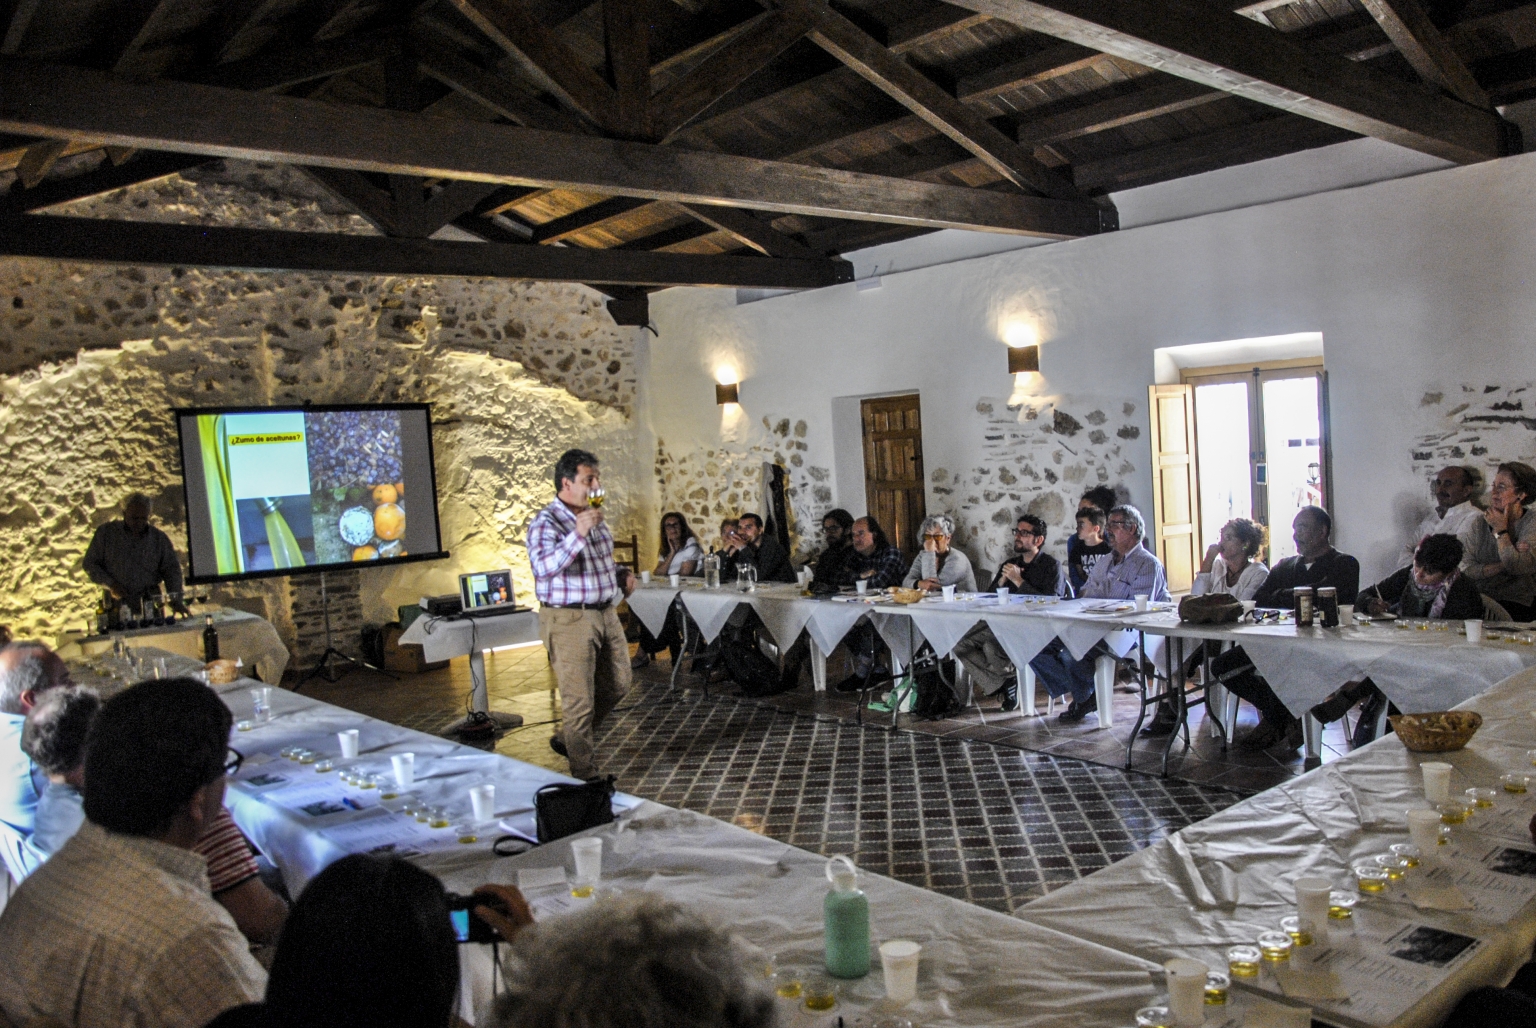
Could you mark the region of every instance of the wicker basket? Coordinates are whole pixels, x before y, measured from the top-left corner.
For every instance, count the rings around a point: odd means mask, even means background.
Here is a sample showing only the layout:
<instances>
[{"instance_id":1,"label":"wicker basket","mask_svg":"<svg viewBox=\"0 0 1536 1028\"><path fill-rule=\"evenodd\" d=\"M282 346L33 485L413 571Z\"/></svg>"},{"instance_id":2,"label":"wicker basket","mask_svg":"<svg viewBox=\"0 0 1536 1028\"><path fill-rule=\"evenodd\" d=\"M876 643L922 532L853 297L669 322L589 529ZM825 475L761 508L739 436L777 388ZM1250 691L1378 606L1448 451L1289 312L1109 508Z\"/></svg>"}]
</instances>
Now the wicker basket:
<instances>
[{"instance_id":1,"label":"wicker basket","mask_svg":"<svg viewBox=\"0 0 1536 1028\"><path fill-rule=\"evenodd\" d=\"M891 590L892 602L899 604L914 604L923 599L926 594L921 589L908 589L897 587Z\"/></svg>"},{"instance_id":2,"label":"wicker basket","mask_svg":"<svg viewBox=\"0 0 1536 1028\"><path fill-rule=\"evenodd\" d=\"M1471 711L1451 711L1445 712L1394 715L1388 717L1394 731L1407 749L1415 752L1436 753L1460 750L1469 742L1482 723L1482 715Z\"/></svg>"},{"instance_id":3,"label":"wicker basket","mask_svg":"<svg viewBox=\"0 0 1536 1028\"><path fill-rule=\"evenodd\" d=\"M235 660L225 658L208 662L205 666L210 684L215 685L228 684L235 681L239 676Z\"/></svg>"}]
</instances>

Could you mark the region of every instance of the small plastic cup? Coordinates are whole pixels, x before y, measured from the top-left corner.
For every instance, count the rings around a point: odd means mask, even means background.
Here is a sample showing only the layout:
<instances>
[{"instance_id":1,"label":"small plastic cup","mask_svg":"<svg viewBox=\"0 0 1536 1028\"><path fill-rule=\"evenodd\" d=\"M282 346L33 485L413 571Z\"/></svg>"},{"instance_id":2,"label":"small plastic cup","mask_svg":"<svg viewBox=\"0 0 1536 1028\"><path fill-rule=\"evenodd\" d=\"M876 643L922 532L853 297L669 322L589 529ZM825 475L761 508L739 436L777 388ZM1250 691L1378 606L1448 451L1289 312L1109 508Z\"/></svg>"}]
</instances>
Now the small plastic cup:
<instances>
[{"instance_id":1,"label":"small plastic cup","mask_svg":"<svg viewBox=\"0 0 1536 1028\"><path fill-rule=\"evenodd\" d=\"M253 722L247 719L243 720L237 721L235 725L237 731L246 732L253 730L254 726Z\"/></svg>"},{"instance_id":2,"label":"small plastic cup","mask_svg":"<svg viewBox=\"0 0 1536 1028\"><path fill-rule=\"evenodd\" d=\"M681 584L681 575L676 573L669 575L669 585L673 588L679 588Z\"/></svg>"},{"instance_id":3,"label":"small plastic cup","mask_svg":"<svg viewBox=\"0 0 1536 1028\"><path fill-rule=\"evenodd\" d=\"M1169 999L1169 1009L1176 1026L1197 1026L1204 1022L1205 987L1209 970L1206 965L1198 961L1182 958L1176 958L1165 962L1164 966Z\"/></svg>"},{"instance_id":4,"label":"small plastic cup","mask_svg":"<svg viewBox=\"0 0 1536 1028\"><path fill-rule=\"evenodd\" d=\"M1389 881L1400 881L1406 874L1410 866L1407 857L1391 852L1377 855L1373 859L1374 863L1386 873Z\"/></svg>"},{"instance_id":5,"label":"small plastic cup","mask_svg":"<svg viewBox=\"0 0 1536 1028\"><path fill-rule=\"evenodd\" d=\"M1422 859L1422 850L1414 843L1399 843L1389 846L1390 853L1402 858L1406 861L1406 867L1410 869L1420 866Z\"/></svg>"},{"instance_id":6,"label":"small plastic cup","mask_svg":"<svg viewBox=\"0 0 1536 1028\"><path fill-rule=\"evenodd\" d=\"M342 758L349 759L355 758L359 755L360 730L356 729L347 729L337 733Z\"/></svg>"},{"instance_id":7,"label":"small plastic cup","mask_svg":"<svg viewBox=\"0 0 1536 1028\"><path fill-rule=\"evenodd\" d=\"M911 940L891 940L881 944L879 948L887 997L896 1004L903 1005L915 1000L918 973L922 946Z\"/></svg>"},{"instance_id":8,"label":"small plastic cup","mask_svg":"<svg viewBox=\"0 0 1536 1028\"><path fill-rule=\"evenodd\" d=\"M1224 1005L1228 1002L1231 980L1227 973L1213 971L1206 975L1204 986L1204 1005Z\"/></svg>"},{"instance_id":9,"label":"small plastic cup","mask_svg":"<svg viewBox=\"0 0 1536 1028\"><path fill-rule=\"evenodd\" d=\"M1139 612L1145 612L1148 608L1149 598L1149 594L1135 594L1133 598L1135 605L1135 609Z\"/></svg>"},{"instance_id":10,"label":"small plastic cup","mask_svg":"<svg viewBox=\"0 0 1536 1028\"><path fill-rule=\"evenodd\" d=\"M601 880L603 841L600 837L584 837L572 841L570 845L575 865L574 872L575 885L578 889L584 887L589 890Z\"/></svg>"},{"instance_id":11,"label":"small plastic cup","mask_svg":"<svg viewBox=\"0 0 1536 1028\"><path fill-rule=\"evenodd\" d=\"M855 590L858 595L866 595L868 588L868 580L860 578L855 583Z\"/></svg>"},{"instance_id":12,"label":"small plastic cup","mask_svg":"<svg viewBox=\"0 0 1536 1028\"><path fill-rule=\"evenodd\" d=\"M395 780L401 790L407 790L412 787L414 779L414 765L415 757L414 753L392 754L391 759Z\"/></svg>"},{"instance_id":13,"label":"small plastic cup","mask_svg":"<svg viewBox=\"0 0 1536 1028\"><path fill-rule=\"evenodd\" d=\"M1358 901L1358 896L1354 893L1343 891L1330 892L1329 899L1328 918L1335 920L1350 920L1353 916L1353 910Z\"/></svg>"},{"instance_id":14,"label":"small plastic cup","mask_svg":"<svg viewBox=\"0 0 1536 1028\"><path fill-rule=\"evenodd\" d=\"M1297 898L1298 916L1302 930L1311 934L1319 945L1327 945L1327 924L1329 897L1332 890L1331 880L1322 877L1308 876L1296 880L1294 886Z\"/></svg>"},{"instance_id":15,"label":"small plastic cup","mask_svg":"<svg viewBox=\"0 0 1536 1028\"><path fill-rule=\"evenodd\" d=\"M1464 794L1467 800L1471 802L1476 809L1489 809L1494 807L1498 794L1497 790L1484 787L1475 787L1466 789Z\"/></svg>"},{"instance_id":16,"label":"small plastic cup","mask_svg":"<svg viewBox=\"0 0 1536 1028\"><path fill-rule=\"evenodd\" d=\"M806 975L803 986L803 1006L805 1010L813 1013L822 1014L835 1010L838 1004L838 991L836 981L828 975L814 972Z\"/></svg>"},{"instance_id":17,"label":"small plastic cup","mask_svg":"<svg viewBox=\"0 0 1536 1028\"><path fill-rule=\"evenodd\" d=\"M1290 935L1283 931L1269 931L1259 935L1257 942L1263 960L1273 963L1288 961L1294 944Z\"/></svg>"},{"instance_id":18,"label":"small plastic cup","mask_svg":"<svg viewBox=\"0 0 1536 1028\"><path fill-rule=\"evenodd\" d=\"M1258 976L1263 955L1258 947L1249 945L1232 946L1227 950L1228 972L1232 978L1252 978Z\"/></svg>"},{"instance_id":19,"label":"small plastic cup","mask_svg":"<svg viewBox=\"0 0 1536 1028\"><path fill-rule=\"evenodd\" d=\"M1432 853L1438 842L1438 830L1441 824L1439 811L1434 809L1417 808L1407 811L1407 818L1411 842L1419 849L1421 860Z\"/></svg>"},{"instance_id":20,"label":"small plastic cup","mask_svg":"<svg viewBox=\"0 0 1536 1028\"><path fill-rule=\"evenodd\" d=\"M1282 918L1279 922L1281 930L1289 936L1296 947L1304 947L1313 945L1316 941L1313 932L1303 927L1300 916L1292 915Z\"/></svg>"},{"instance_id":21,"label":"small plastic cup","mask_svg":"<svg viewBox=\"0 0 1536 1028\"><path fill-rule=\"evenodd\" d=\"M652 580L652 572L648 570L642 570L640 573L640 579L643 584L650 584Z\"/></svg>"},{"instance_id":22,"label":"small plastic cup","mask_svg":"<svg viewBox=\"0 0 1536 1028\"><path fill-rule=\"evenodd\" d=\"M1442 823L1448 825L1459 825L1465 823L1471 815L1474 806L1470 802L1461 798L1455 798L1439 804L1435 808L1439 811Z\"/></svg>"},{"instance_id":23,"label":"small plastic cup","mask_svg":"<svg viewBox=\"0 0 1536 1028\"><path fill-rule=\"evenodd\" d=\"M328 773L334 770L335 766L332 760L328 759L323 759L314 763L313 770L317 773Z\"/></svg>"},{"instance_id":24,"label":"small plastic cup","mask_svg":"<svg viewBox=\"0 0 1536 1028\"><path fill-rule=\"evenodd\" d=\"M1359 865L1353 868L1353 872L1356 878L1357 887L1362 894L1380 894L1386 890L1389 880L1388 872L1379 866L1373 863L1368 865Z\"/></svg>"},{"instance_id":25,"label":"small plastic cup","mask_svg":"<svg viewBox=\"0 0 1536 1028\"><path fill-rule=\"evenodd\" d=\"M489 783L476 786L469 790L474 819L478 824L493 820L495 816L495 785Z\"/></svg>"},{"instance_id":26,"label":"small plastic cup","mask_svg":"<svg viewBox=\"0 0 1536 1028\"><path fill-rule=\"evenodd\" d=\"M1526 751L1526 756L1528 761L1532 766L1536 766L1536 749L1531 749Z\"/></svg>"},{"instance_id":27,"label":"small plastic cup","mask_svg":"<svg viewBox=\"0 0 1536 1028\"><path fill-rule=\"evenodd\" d=\"M941 594L944 602L952 602L955 598L956 586L952 585L946 585L941 587Z\"/></svg>"},{"instance_id":28,"label":"small plastic cup","mask_svg":"<svg viewBox=\"0 0 1536 1028\"><path fill-rule=\"evenodd\" d=\"M252 720L258 725L270 722L272 718L271 697L272 689L269 685L249 689L253 704L253 711Z\"/></svg>"},{"instance_id":29,"label":"small plastic cup","mask_svg":"<svg viewBox=\"0 0 1536 1028\"><path fill-rule=\"evenodd\" d=\"M1010 587L1004 586L1000 586L995 592L1000 603L1006 603L1010 594Z\"/></svg>"},{"instance_id":30,"label":"small plastic cup","mask_svg":"<svg viewBox=\"0 0 1536 1028\"><path fill-rule=\"evenodd\" d=\"M1429 802L1437 805L1447 801L1451 797L1449 788L1452 765L1444 762L1421 762L1420 767L1423 775L1425 799Z\"/></svg>"},{"instance_id":31,"label":"small plastic cup","mask_svg":"<svg viewBox=\"0 0 1536 1028\"><path fill-rule=\"evenodd\" d=\"M775 966L771 978L775 994L779 997L785 999L798 999L802 996L804 989L804 974L798 969L790 967Z\"/></svg>"},{"instance_id":32,"label":"small plastic cup","mask_svg":"<svg viewBox=\"0 0 1536 1028\"><path fill-rule=\"evenodd\" d=\"M1501 786L1506 793L1521 794L1528 792L1530 777L1522 772L1510 772L1501 775L1500 780Z\"/></svg>"},{"instance_id":33,"label":"small plastic cup","mask_svg":"<svg viewBox=\"0 0 1536 1028\"><path fill-rule=\"evenodd\" d=\"M1467 642L1472 644L1481 643L1484 637L1484 621L1481 619L1466 619L1464 624Z\"/></svg>"},{"instance_id":34,"label":"small plastic cup","mask_svg":"<svg viewBox=\"0 0 1536 1028\"><path fill-rule=\"evenodd\" d=\"M1165 1006L1148 1006L1137 1010L1135 1014L1136 1023L1139 1028L1172 1028L1174 1022L1169 1008Z\"/></svg>"}]
</instances>

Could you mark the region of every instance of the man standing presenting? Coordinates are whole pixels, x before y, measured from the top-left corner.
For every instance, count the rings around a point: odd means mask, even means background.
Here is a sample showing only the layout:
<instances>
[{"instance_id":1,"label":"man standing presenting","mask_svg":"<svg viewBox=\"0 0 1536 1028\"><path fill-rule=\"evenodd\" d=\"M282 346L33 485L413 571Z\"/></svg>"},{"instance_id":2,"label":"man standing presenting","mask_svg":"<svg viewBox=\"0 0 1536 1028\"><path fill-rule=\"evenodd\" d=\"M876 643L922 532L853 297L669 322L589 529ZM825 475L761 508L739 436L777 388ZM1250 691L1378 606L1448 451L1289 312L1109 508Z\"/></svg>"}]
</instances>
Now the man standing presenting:
<instances>
[{"instance_id":1,"label":"man standing presenting","mask_svg":"<svg viewBox=\"0 0 1536 1028\"><path fill-rule=\"evenodd\" d=\"M527 532L527 547L540 603L540 632L560 689L563 714L563 730L550 738L551 748L569 759L572 776L585 779L597 778L593 733L628 689L631 681L628 644L615 606L635 589L635 581L626 569L621 577L613 555L613 538L600 511L588 499L599 486L598 458L585 450L571 449L560 456L553 475L558 497L535 516Z\"/></svg>"},{"instance_id":2,"label":"man standing presenting","mask_svg":"<svg viewBox=\"0 0 1536 1028\"><path fill-rule=\"evenodd\" d=\"M1431 483L1431 492L1435 501L1435 507L1420 523L1400 557L1400 567L1411 567L1420 542L1431 535L1444 534L1455 536L1462 542L1465 554L1471 555L1475 541L1477 525L1483 513L1473 502L1480 486L1480 477L1475 468L1460 466L1447 466L1439 471Z\"/></svg>"},{"instance_id":3,"label":"man standing presenting","mask_svg":"<svg viewBox=\"0 0 1536 1028\"><path fill-rule=\"evenodd\" d=\"M142 493L132 493L123 502L123 520L108 522L98 527L83 559L83 567L89 579L107 589L115 604L127 603L137 617L139 603L146 598L158 598L162 581L178 612L186 610L175 595L182 591L183 583L179 561L168 535L149 523L152 507L150 499Z\"/></svg>"}]
</instances>

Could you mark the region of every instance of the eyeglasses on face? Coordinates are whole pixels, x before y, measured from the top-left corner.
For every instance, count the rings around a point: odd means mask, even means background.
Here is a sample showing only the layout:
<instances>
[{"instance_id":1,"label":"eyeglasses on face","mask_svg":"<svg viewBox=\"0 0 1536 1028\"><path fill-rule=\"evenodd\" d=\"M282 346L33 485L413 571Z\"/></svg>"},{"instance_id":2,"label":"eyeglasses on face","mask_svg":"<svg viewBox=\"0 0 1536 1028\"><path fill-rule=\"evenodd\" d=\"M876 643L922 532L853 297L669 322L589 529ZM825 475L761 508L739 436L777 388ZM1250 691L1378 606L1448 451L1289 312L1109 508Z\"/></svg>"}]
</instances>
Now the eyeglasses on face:
<instances>
[{"instance_id":1,"label":"eyeglasses on face","mask_svg":"<svg viewBox=\"0 0 1536 1028\"><path fill-rule=\"evenodd\" d=\"M224 772L226 776L231 776L237 773L243 764L244 757L242 753L230 746L227 750L224 766Z\"/></svg>"},{"instance_id":2,"label":"eyeglasses on face","mask_svg":"<svg viewBox=\"0 0 1536 1028\"><path fill-rule=\"evenodd\" d=\"M1135 527L1133 523L1123 520L1115 519L1110 519L1107 523L1107 527L1123 529L1132 529Z\"/></svg>"}]
</instances>

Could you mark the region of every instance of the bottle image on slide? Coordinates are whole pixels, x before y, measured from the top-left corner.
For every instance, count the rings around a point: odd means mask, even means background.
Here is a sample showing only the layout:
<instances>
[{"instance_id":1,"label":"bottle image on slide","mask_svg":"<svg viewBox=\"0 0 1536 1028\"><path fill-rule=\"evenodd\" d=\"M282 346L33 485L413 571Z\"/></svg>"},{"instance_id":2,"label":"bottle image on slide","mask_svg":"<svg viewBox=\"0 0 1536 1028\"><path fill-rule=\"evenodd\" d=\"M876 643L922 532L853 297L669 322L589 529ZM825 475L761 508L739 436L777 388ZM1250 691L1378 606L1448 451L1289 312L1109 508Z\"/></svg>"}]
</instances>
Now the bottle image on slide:
<instances>
[{"instance_id":1,"label":"bottle image on slide","mask_svg":"<svg viewBox=\"0 0 1536 1028\"><path fill-rule=\"evenodd\" d=\"M260 506L273 561L274 567L281 568L306 566L306 560L288 522L281 512L281 499L268 497L261 501Z\"/></svg>"}]
</instances>

